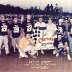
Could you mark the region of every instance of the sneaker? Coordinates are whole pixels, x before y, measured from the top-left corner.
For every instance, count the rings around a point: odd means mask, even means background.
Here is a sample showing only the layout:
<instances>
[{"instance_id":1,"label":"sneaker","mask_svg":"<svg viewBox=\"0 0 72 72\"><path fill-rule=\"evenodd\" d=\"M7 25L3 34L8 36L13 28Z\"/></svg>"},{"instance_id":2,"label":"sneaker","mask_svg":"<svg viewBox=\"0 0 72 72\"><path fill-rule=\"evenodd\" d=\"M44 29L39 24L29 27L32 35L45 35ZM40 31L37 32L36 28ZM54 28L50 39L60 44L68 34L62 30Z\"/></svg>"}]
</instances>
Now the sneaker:
<instances>
[{"instance_id":1,"label":"sneaker","mask_svg":"<svg viewBox=\"0 0 72 72\"><path fill-rule=\"evenodd\" d=\"M59 55L59 53L57 53L56 56L57 58Z\"/></svg>"},{"instance_id":2,"label":"sneaker","mask_svg":"<svg viewBox=\"0 0 72 72\"><path fill-rule=\"evenodd\" d=\"M44 52L45 51L41 50L41 54L44 54Z\"/></svg>"},{"instance_id":3,"label":"sneaker","mask_svg":"<svg viewBox=\"0 0 72 72\"><path fill-rule=\"evenodd\" d=\"M33 55L34 56L30 56L33 58L37 58L37 57Z\"/></svg>"},{"instance_id":4,"label":"sneaker","mask_svg":"<svg viewBox=\"0 0 72 72\"><path fill-rule=\"evenodd\" d=\"M19 56L19 58L24 58L20 56Z\"/></svg>"},{"instance_id":5,"label":"sneaker","mask_svg":"<svg viewBox=\"0 0 72 72\"><path fill-rule=\"evenodd\" d=\"M71 58L69 54L67 56L68 61L69 60L71 60Z\"/></svg>"},{"instance_id":6,"label":"sneaker","mask_svg":"<svg viewBox=\"0 0 72 72\"><path fill-rule=\"evenodd\" d=\"M24 54L24 58L28 58L28 55Z\"/></svg>"},{"instance_id":7,"label":"sneaker","mask_svg":"<svg viewBox=\"0 0 72 72\"><path fill-rule=\"evenodd\" d=\"M16 49L14 49L14 54L16 51Z\"/></svg>"},{"instance_id":8,"label":"sneaker","mask_svg":"<svg viewBox=\"0 0 72 72\"><path fill-rule=\"evenodd\" d=\"M53 55L54 55L58 52L56 50L53 50Z\"/></svg>"},{"instance_id":9,"label":"sneaker","mask_svg":"<svg viewBox=\"0 0 72 72\"><path fill-rule=\"evenodd\" d=\"M9 53L5 55L10 56L12 55Z\"/></svg>"},{"instance_id":10,"label":"sneaker","mask_svg":"<svg viewBox=\"0 0 72 72\"><path fill-rule=\"evenodd\" d=\"M19 58L28 58L28 56L24 53L25 54L21 53L19 54Z\"/></svg>"},{"instance_id":11,"label":"sneaker","mask_svg":"<svg viewBox=\"0 0 72 72\"><path fill-rule=\"evenodd\" d=\"M0 56L1 54L1 49L0 51Z\"/></svg>"}]
</instances>

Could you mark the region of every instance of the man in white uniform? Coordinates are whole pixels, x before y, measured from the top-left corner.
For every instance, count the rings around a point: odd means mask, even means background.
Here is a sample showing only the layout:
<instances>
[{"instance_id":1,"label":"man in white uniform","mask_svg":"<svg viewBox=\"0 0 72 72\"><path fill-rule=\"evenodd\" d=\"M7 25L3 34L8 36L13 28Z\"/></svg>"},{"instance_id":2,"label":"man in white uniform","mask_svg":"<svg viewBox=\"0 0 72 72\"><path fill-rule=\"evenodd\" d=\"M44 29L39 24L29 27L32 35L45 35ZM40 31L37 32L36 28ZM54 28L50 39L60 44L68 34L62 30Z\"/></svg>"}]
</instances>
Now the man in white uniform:
<instances>
[{"instance_id":1,"label":"man in white uniform","mask_svg":"<svg viewBox=\"0 0 72 72\"><path fill-rule=\"evenodd\" d=\"M46 26L46 25L43 21L42 17L39 17L38 22L35 23L35 26L34 26L37 31L37 35L36 33L37 37L36 45L38 43L38 39L43 37L45 33L46 28L45 30ZM44 54L43 50L41 50L41 53Z\"/></svg>"}]
</instances>

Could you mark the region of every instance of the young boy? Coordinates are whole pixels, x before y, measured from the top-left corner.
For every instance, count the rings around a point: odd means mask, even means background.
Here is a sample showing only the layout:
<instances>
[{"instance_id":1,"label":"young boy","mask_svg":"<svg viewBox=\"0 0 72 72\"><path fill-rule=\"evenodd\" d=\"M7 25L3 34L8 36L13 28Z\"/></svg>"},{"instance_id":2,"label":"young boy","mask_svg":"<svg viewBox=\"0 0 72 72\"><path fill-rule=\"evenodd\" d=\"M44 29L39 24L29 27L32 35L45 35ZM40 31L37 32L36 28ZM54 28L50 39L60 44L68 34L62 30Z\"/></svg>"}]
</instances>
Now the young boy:
<instances>
[{"instance_id":1,"label":"young boy","mask_svg":"<svg viewBox=\"0 0 72 72\"><path fill-rule=\"evenodd\" d=\"M34 52L35 44L30 37L30 35L28 33L25 37L24 34L20 40L19 45L19 58L24 58L22 57L28 58L28 55L25 53L28 52L32 57L37 58L33 55L37 52L35 50Z\"/></svg>"},{"instance_id":2,"label":"young boy","mask_svg":"<svg viewBox=\"0 0 72 72\"><path fill-rule=\"evenodd\" d=\"M54 44L56 51L56 57L58 57L60 53L62 54L66 54L67 55L67 59L70 60L71 60L70 54L69 53L69 49L67 40L63 37L62 38L62 34L60 33L59 33L57 38L54 40Z\"/></svg>"}]
</instances>

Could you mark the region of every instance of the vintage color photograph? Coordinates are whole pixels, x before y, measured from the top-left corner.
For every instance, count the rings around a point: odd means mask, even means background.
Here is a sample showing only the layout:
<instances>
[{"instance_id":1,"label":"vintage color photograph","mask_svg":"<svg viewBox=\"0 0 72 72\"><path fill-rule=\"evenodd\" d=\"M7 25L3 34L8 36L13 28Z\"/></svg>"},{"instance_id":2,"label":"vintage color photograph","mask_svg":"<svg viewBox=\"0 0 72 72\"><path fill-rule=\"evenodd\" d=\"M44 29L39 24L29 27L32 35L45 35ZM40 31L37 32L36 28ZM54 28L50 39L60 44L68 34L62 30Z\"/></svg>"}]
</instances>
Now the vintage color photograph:
<instances>
[{"instance_id":1,"label":"vintage color photograph","mask_svg":"<svg viewBox=\"0 0 72 72\"><path fill-rule=\"evenodd\" d=\"M0 72L72 72L72 1L70 0L0 0Z\"/></svg>"}]
</instances>

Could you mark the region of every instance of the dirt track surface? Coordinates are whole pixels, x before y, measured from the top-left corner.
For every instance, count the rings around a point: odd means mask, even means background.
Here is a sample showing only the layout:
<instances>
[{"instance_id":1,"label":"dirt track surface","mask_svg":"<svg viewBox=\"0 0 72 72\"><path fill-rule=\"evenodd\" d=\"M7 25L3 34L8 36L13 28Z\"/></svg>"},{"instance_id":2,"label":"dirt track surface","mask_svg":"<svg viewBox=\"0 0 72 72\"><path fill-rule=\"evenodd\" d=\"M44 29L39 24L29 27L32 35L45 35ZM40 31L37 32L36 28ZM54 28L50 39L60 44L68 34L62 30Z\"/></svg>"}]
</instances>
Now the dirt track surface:
<instances>
[{"instance_id":1,"label":"dirt track surface","mask_svg":"<svg viewBox=\"0 0 72 72\"><path fill-rule=\"evenodd\" d=\"M11 54L11 56L6 56L4 53L1 57L0 55L0 72L72 72L72 61L68 61L66 57L67 56L60 56L57 58L51 54L49 53L45 53L44 55L40 54L39 55L36 59L29 57L28 59L22 58L24 59L19 59L18 57L18 53L13 53L15 54Z\"/></svg>"}]
</instances>

